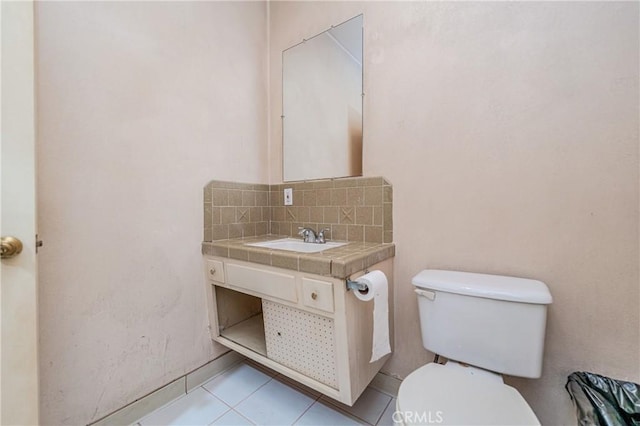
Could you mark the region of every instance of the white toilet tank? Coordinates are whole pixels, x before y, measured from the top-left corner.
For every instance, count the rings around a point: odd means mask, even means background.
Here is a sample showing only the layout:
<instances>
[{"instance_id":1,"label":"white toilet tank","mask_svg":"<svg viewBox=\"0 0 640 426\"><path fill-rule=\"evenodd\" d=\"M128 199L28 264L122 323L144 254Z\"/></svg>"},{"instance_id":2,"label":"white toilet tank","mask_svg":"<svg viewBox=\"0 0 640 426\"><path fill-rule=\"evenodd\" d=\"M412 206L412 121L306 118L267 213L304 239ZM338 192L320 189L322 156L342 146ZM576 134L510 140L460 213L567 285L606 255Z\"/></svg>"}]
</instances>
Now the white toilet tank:
<instances>
[{"instance_id":1,"label":"white toilet tank","mask_svg":"<svg viewBox=\"0 0 640 426\"><path fill-rule=\"evenodd\" d=\"M552 297L546 285L539 281L528 279L491 275L439 270L423 270L412 279L418 296L421 330L424 348L444 357L503 374L531 378L539 378L541 374L544 345L547 305L552 303Z\"/></svg>"}]
</instances>

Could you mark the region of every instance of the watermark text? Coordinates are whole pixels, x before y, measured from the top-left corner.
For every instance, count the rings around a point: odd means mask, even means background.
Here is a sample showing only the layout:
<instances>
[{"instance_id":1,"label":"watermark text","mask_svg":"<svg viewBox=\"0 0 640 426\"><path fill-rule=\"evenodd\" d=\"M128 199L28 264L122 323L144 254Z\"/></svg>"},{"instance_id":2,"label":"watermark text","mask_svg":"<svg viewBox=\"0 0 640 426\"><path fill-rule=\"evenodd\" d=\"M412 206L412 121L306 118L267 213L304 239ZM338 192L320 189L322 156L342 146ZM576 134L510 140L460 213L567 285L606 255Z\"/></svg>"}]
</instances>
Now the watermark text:
<instances>
[{"instance_id":1,"label":"watermark text","mask_svg":"<svg viewBox=\"0 0 640 426\"><path fill-rule=\"evenodd\" d=\"M441 424L444 420L443 411L425 411L421 412L407 411L396 411L392 414L392 418L395 423L407 424Z\"/></svg>"}]
</instances>

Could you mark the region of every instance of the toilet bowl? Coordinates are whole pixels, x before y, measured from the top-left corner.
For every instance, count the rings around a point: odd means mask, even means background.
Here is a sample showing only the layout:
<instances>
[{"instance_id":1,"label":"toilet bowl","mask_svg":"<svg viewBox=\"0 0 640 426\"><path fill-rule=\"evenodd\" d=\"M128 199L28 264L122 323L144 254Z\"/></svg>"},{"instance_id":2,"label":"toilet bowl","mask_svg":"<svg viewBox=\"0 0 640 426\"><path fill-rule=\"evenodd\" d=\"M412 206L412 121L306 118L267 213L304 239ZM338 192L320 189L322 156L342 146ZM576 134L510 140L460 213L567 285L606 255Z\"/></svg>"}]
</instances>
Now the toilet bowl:
<instances>
[{"instance_id":1,"label":"toilet bowl","mask_svg":"<svg viewBox=\"0 0 640 426\"><path fill-rule=\"evenodd\" d=\"M394 425L540 425L536 415L517 390L503 382L502 374L528 378L537 378L541 376L547 305L553 301L546 285L539 281L521 278L440 270L423 270L412 279L418 299L421 338L425 349L448 358L447 364L429 363L410 373L401 384L393 417Z\"/></svg>"},{"instance_id":2,"label":"toilet bowl","mask_svg":"<svg viewBox=\"0 0 640 426\"><path fill-rule=\"evenodd\" d=\"M427 425L431 424L448 425L540 425L539 421L531 408L516 389L505 384L499 374L449 361L445 364L430 363L409 374L400 386L393 419L395 425Z\"/></svg>"}]
</instances>

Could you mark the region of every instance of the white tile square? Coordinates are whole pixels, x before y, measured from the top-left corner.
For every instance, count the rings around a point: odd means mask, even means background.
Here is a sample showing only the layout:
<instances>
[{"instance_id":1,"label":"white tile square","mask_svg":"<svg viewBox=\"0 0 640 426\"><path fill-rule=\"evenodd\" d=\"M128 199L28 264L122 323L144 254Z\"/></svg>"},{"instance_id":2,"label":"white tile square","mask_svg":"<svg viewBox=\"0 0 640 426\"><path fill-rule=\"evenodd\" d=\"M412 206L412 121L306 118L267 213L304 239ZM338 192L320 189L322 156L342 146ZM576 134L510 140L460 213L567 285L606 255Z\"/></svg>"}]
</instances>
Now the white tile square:
<instances>
[{"instance_id":1,"label":"white tile square","mask_svg":"<svg viewBox=\"0 0 640 426\"><path fill-rule=\"evenodd\" d=\"M153 412L139 421L142 426L175 425L205 425L210 423L219 417L230 409L229 407L202 388L198 388L162 408Z\"/></svg>"},{"instance_id":2,"label":"white tile square","mask_svg":"<svg viewBox=\"0 0 640 426\"><path fill-rule=\"evenodd\" d=\"M210 425L221 426L253 426L254 424L233 410L230 410L225 414Z\"/></svg>"},{"instance_id":3,"label":"white tile square","mask_svg":"<svg viewBox=\"0 0 640 426\"><path fill-rule=\"evenodd\" d=\"M322 399L337 406L342 410L359 418L370 424L375 425L380 418L387 405L391 399L391 397L368 386L352 407L340 403L330 399L331 398L323 397Z\"/></svg>"},{"instance_id":4,"label":"white tile square","mask_svg":"<svg viewBox=\"0 0 640 426\"><path fill-rule=\"evenodd\" d=\"M271 377L256 369L244 363L214 378L203 385L204 388L227 404L233 407L250 395L266 383L271 380Z\"/></svg>"},{"instance_id":5,"label":"white tile square","mask_svg":"<svg viewBox=\"0 0 640 426\"><path fill-rule=\"evenodd\" d=\"M360 424L355 420L318 401L311 406L295 424L295 425L306 426L320 426L324 425L331 426L356 426Z\"/></svg>"},{"instance_id":6,"label":"white tile square","mask_svg":"<svg viewBox=\"0 0 640 426\"><path fill-rule=\"evenodd\" d=\"M393 418L393 414L396 410L396 398L392 398L377 424L379 426L394 426Z\"/></svg>"},{"instance_id":7,"label":"white tile square","mask_svg":"<svg viewBox=\"0 0 640 426\"><path fill-rule=\"evenodd\" d=\"M313 404L314 399L304 394L299 391L280 382L272 380L249 397L237 406L235 410L256 424L265 425L291 425Z\"/></svg>"}]
</instances>

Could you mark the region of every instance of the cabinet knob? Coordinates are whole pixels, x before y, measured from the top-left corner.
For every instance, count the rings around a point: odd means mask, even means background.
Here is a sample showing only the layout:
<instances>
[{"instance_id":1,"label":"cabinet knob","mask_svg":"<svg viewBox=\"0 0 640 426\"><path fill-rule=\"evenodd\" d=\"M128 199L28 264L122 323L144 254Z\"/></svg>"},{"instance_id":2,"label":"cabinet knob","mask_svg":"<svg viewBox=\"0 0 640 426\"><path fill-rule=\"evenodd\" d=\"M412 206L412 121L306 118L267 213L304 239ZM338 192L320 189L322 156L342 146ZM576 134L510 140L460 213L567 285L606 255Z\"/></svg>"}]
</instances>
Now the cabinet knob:
<instances>
[{"instance_id":1,"label":"cabinet knob","mask_svg":"<svg viewBox=\"0 0 640 426\"><path fill-rule=\"evenodd\" d=\"M312 292L311 294L311 298L314 300L316 300L318 296L316 292Z\"/></svg>"},{"instance_id":2,"label":"cabinet knob","mask_svg":"<svg viewBox=\"0 0 640 426\"><path fill-rule=\"evenodd\" d=\"M211 275L214 275L216 273L216 269L215 268L211 268L209 272L210 272Z\"/></svg>"}]
</instances>

